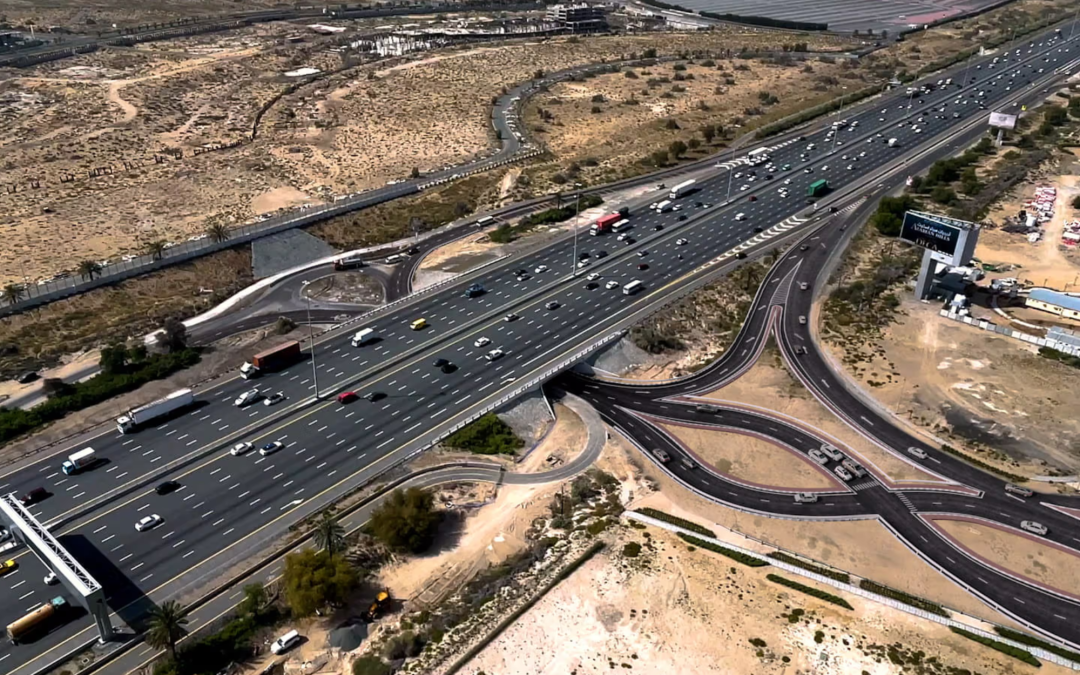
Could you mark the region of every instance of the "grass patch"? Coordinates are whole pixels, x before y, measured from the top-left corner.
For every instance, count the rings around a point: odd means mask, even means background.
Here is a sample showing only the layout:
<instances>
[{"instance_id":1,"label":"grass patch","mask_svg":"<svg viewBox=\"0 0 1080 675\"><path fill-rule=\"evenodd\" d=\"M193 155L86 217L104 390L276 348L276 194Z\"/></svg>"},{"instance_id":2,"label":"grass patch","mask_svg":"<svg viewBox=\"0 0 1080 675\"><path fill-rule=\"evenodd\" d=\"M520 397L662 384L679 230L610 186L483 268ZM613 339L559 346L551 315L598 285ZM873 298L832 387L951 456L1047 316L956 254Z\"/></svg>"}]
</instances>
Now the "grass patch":
<instances>
[{"instance_id":1,"label":"grass patch","mask_svg":"<svg viewBox=\"0 0 1080 675\"><path fill-rule=\"evenodd\" d=\"M865 579L862 579L859 584L860 588L895 600L933 614L948 618L952 615L938 604L876 583Z\"/></svg>"},{"instance_id":2,"label":"grass patch","mask_svg":"<svg viewBox=\"0 0 1080 675\"><path fill-rule=\"evenodd\" d=\"M443 443L449 447L483 455L494 455L503 454L512 455L525 444L524 440L517 436L509 426L493 413L488 413L448 437Z\"/></svg>"},{"instance_id":3,"label":"grass patch","mask_svg":"<svg viewBox=\"0 0 1080 675\"><path fill-rule=\"evenodd\" d=\"M638 513L687 529L715 539L715 534L712 530L691 521L671 515L653 508L646 507L637 509Z\"/></svg>"},{"instance_id":4,"label":"grass patch","mask_svg":"<svg viewBox=\"0 0 1080 675\"><path fill-rule=\"evenodd\" d=\"M850 583L850 576L846 573L836 571L808 563L794 557L781 552L770 552L766 556L786 563L844 583Z\"/></svg>"},{"instance_id":5,"label":"grass patch","mask_svg":"<svg viewBox=\"0 0 1080 675\"><path fill-rule=\"evenodd\" d=\"M18 408L10 409L0 408L0 444L6 443L26 433L73 412L95 405L123 393L132 391L151 381L163 379L180 370L192 366L200 360L199 350L189 348L173 353L147 356L144 360L127 367L120 372L102 372L85 381L72 384L64 384L58 392L43 403L26 410Z\"/></svg>"},{"instance_id":6,"label":"grass patch","mask_svg":"<svg viewBox=\"0 0 1080 675\"><path fill-rule=\"evenodd\" d=\"M1040 347L1038 351L1040 356L1063 363L1074 368L1080 368L1080 357L1074 356L1058 350L1048 347Z\"/></svg>"},{"instance_id":7,"label":"grass patch","mask_svg":"<svg viewBox=\"0 0 1080 675\"><path fill-rule=\"evenodd\" d=\"M844 598L800 583L775 574L768 574L766 578L773 582L822 600L849 609L854 609Z\"/></svg>"},{"instance_id":8,"label":"grass patch","mask_svg":"<svg viewBox=\"0 0 1080 675\"><path fill-rule=\"evenodd\" d=\"M1035 667L1041 667L1041 662L1030 653L1024 650L990 638L984 637L960 628L949 626L952 632L984 645Z\"/></svg>"},{"instance_id":9,"label":"grass patch","mask_svg":"<svg viewBox=\"0 0 1080 675\"><path fill-rule=\"evenodd\" d=\"M678 532L678 536L687 542L696 546L718 553L749 567L761 567L768 566L769 563L754 557L693 536Z\"/></svg>"},{"instance_id":10,"label":"grass patch","mask_svg":"<svg viewBox=\"0 0 1080 675\"><path fill-rule=\"evenodd\" d=\"M1076 663L1080 663L1080 654L1055 645L1030 635L999 626L994 627L995 632L1003 637L1032 647L1036 647Z\"/></svg>"}]
</instances>

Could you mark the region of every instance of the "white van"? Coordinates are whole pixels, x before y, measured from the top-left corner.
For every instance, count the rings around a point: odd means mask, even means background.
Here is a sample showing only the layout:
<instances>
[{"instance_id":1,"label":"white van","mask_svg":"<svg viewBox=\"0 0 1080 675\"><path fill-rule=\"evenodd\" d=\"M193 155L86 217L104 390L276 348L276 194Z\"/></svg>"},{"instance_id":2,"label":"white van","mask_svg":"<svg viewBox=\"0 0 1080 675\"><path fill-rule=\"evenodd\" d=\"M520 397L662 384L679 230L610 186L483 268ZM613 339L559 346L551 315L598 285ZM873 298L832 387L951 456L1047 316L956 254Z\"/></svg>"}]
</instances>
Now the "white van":
<instances>
[{"instance_id":1,"label":"white van","mask_svg":"<svg viewBox=\"0 0 1080 675\"><path fill-rule=\"evenodd\" d=\"M735 214L735 220L740 221L745 220L746 216L745 213L739 213Z\"/></svg>"},{"instance_id":2,"label":"white van","mask_svg":"<svg viewBox=\"0 0 1080 675\"><path fill-rule=\"evenodd\" d=\"M281 654L288 650L300 642L301 637L297 630L292 630L277 639L271 646L271 652L276 655Z\"/></svg>"},{"instance_id":3,"label":"white van","mask_svg":"<svg viewBox=\"0 0 1080 675\"><path fill-rule=\"evenodd\" d=\"M352 338L351 343L353 347L359 347L368 342L372 341L377 337L374 329L370 328L360 329Z\"/></svg>"}]
</instances>

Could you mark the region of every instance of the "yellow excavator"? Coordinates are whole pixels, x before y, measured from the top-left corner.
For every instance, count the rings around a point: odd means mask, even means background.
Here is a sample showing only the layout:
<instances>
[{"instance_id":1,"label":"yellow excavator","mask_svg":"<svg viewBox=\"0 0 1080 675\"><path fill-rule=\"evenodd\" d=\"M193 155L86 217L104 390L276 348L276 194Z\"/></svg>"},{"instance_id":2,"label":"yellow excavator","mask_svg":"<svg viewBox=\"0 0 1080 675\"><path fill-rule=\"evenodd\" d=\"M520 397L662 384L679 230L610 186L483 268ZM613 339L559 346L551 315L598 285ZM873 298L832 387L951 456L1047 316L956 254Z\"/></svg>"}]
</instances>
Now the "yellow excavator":
<instances>
[{"instance_id":1,"label":"yellow excavator","mask_svg":"<svg viewBox=\"0 0 1080 675\"><path fill-rule=\"evenodd\" d=\"M389 605L391 600L389 592L384 590L378 593L364 616L366 621L371 622L375 620Z\"/></svg>"}]
</instances>

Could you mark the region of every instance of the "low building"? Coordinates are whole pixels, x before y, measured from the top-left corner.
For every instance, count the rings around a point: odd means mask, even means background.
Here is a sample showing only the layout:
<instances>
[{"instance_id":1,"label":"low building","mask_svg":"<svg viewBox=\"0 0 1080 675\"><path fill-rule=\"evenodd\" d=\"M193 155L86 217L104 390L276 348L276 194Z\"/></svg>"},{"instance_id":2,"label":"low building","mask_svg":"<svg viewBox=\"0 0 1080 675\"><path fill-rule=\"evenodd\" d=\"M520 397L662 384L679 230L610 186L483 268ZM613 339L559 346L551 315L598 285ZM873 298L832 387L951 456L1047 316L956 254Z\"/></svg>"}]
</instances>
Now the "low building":
<instances>
[{"instance_id":1,"label":"low building","mask_svg":"<svg viewBox=\"0 0 1080 675\"><path fill-rule=\"evenodd\" d=\"M1080 297L1071 296L1058 292L1045 289L1035 289L1030 292L1025 302L1025 306L1048 312L1070 319L1080 320Z\"/></svg>"},{"instance_id":2,"label":"low building","mask_svg":"<svg viewBox=\"0 0 1080 675\"><path fill-rule=\"evenodd\" d=\"M588 5L583 3L570 5L558 4L548 7L546 14L547 20L562 24L576 32L602 29L607 27L607 21L602 8Z\"/></svg>"}]
</instances>

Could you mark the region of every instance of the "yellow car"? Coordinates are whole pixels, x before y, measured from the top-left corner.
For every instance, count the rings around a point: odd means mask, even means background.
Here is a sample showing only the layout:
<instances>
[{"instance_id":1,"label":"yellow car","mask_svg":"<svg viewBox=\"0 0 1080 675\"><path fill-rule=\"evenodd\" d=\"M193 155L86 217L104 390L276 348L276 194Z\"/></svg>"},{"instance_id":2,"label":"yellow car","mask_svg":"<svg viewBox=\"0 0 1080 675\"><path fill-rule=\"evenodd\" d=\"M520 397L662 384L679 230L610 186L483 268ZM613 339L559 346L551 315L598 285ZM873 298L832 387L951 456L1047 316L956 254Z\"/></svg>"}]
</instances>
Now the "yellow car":
<instances>
[{"instance_id":1,"label":"yellow car","mask_svg":"<svg viewBox=\"0 0 1080 675\"><path fill-rule=\"evenodd\" d=\"M411 323L410 328L415 331L417 330L421 330L427 327L426 319L422 318L415 320Z\"/></svg>"},{"instance_id":2,"label":"yellow car","mask_svg":"<svg viewBox=\"0 0 1080 675\"><path fill-rule=\"evenodd\" d=\"M13 571L17 568L17 564L15 560L8 560L0 564L0 575L5 575Z\"/></svg>"}]
</instances>

